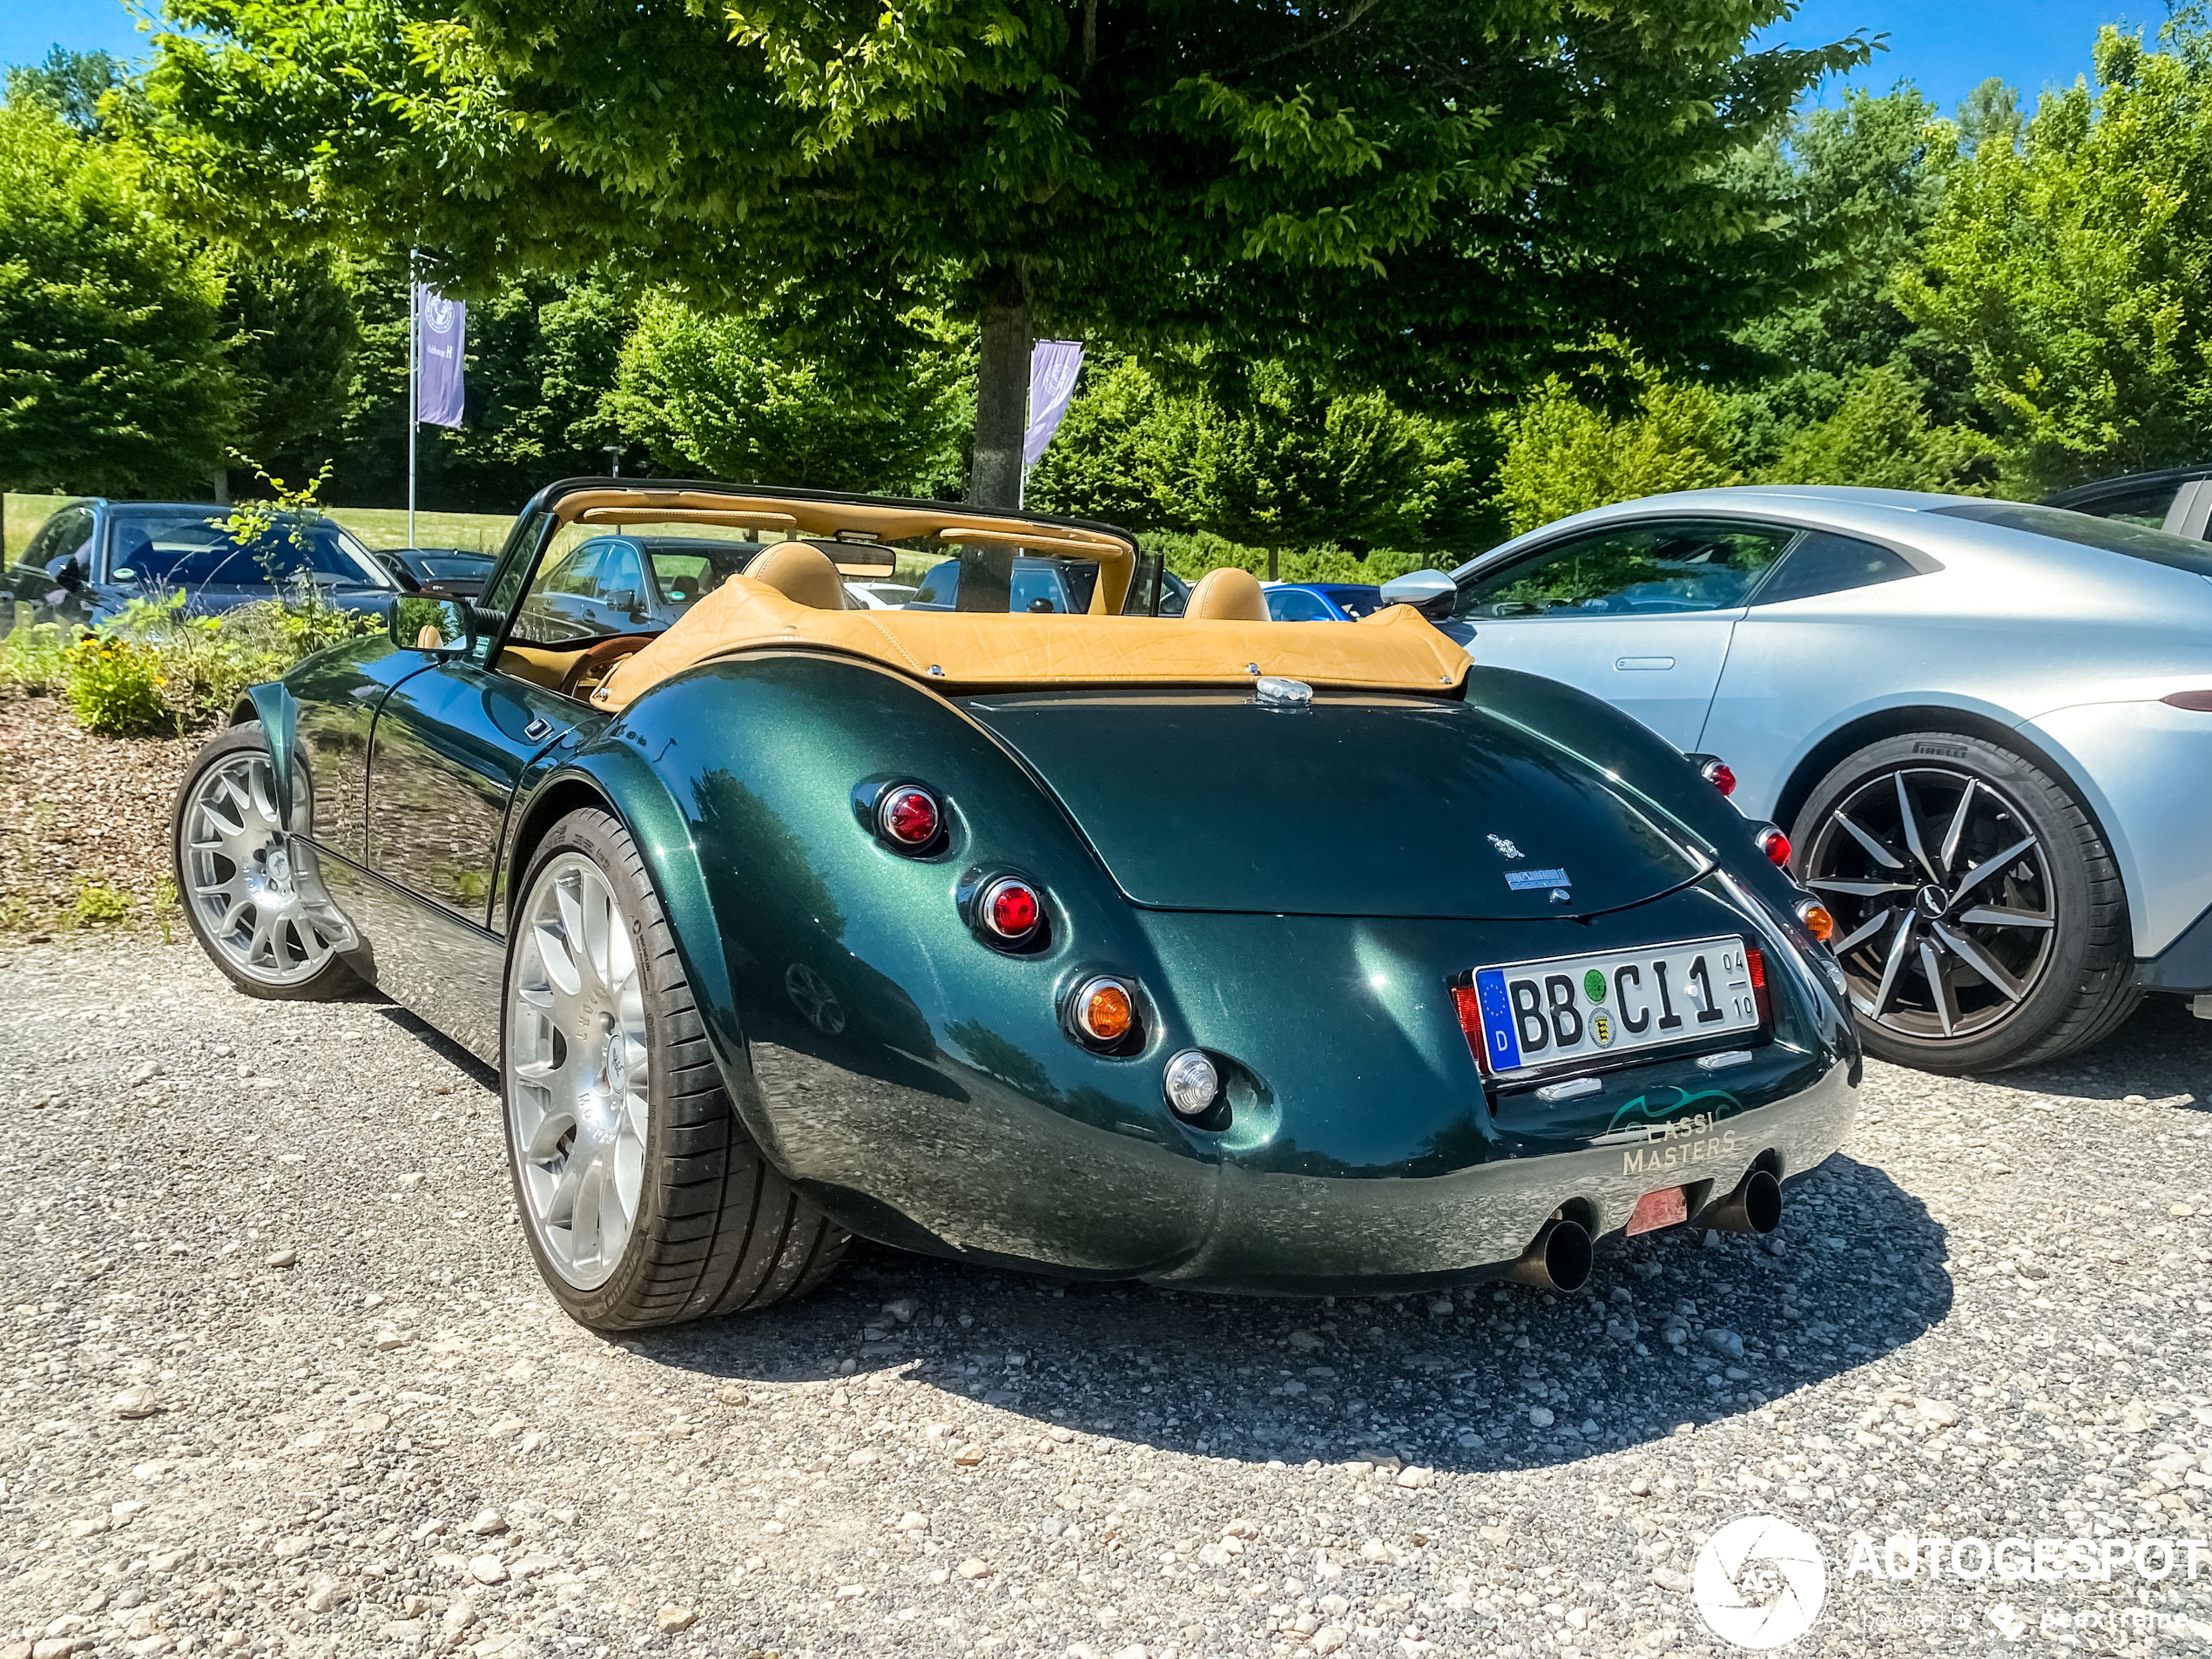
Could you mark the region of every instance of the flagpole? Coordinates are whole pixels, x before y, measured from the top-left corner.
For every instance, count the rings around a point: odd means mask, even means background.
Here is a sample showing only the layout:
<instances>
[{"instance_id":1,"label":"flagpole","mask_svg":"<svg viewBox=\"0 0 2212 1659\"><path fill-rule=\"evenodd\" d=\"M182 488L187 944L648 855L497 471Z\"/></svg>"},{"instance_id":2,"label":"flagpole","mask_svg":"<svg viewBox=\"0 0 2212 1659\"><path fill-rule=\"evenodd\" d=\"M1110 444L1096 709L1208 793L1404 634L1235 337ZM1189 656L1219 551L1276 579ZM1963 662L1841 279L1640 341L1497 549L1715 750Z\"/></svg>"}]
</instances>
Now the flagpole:
<instances>
[{"instance_id":1,"label":"flagpole","mask_svg":"<svg viewBox=\"0 0 2212 1659\"><path fill-rule=\"evenodd\" d=\"M416 545L415 523L416 505L416 454L419 401L417 377L419 371L419 353L417 339L419 289L415 278L415 253L411 248L408 277L408 544L411 548Z\"/></svg>"}]
</instances>

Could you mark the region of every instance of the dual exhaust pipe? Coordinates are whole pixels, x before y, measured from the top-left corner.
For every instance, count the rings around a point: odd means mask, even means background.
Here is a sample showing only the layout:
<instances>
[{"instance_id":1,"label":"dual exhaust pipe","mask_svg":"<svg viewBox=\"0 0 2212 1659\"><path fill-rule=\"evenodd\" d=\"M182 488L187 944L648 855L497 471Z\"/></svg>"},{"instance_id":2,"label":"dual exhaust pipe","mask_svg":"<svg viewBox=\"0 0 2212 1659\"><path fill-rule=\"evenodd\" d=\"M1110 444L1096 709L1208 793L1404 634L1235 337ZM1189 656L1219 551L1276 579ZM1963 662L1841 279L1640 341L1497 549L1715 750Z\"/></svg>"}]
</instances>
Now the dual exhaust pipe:
<instances>
[{"instance_id":1,"label":"dual exhaust pipe","mask_svg":"<svg viewBox=\"0 0 2212 1659\"><path fill-rule=\"evenodd\" d=\"M1507 1270L1506 1278L1541 1289L1573 1292L1588 1282L1593 1262L1593 1240L1582 1223L1561 1215L1548 1219L1528 1247ZM1730 1193L1706 1203L1689 1222L1696 1230L1764 1235L1775 1231L1782 1216L1782 1193L1778 1179L1764 1166L1754 1166Z\"/></svg>"}]
</instances>

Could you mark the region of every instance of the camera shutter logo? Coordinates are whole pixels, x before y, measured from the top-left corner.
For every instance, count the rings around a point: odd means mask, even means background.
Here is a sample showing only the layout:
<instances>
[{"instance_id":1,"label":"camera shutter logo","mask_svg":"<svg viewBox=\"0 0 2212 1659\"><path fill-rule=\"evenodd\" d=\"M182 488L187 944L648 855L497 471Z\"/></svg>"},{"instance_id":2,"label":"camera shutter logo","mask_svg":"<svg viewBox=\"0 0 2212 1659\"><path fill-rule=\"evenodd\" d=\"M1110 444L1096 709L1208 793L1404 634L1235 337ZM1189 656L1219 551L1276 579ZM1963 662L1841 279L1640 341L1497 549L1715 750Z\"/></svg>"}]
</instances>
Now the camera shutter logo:
<instances>
[{"instance_id":1,"label":"camera shutter logo","mask_svg":"<svg viewBox=\"0 0 2212 1659\"><path fill-rule=\"evenodd\" d=\"M1748 1514L1723 1526L1706 1541L1696 1559L1692 1579L1693 1599L1703 1622L1715 1635L1738 1647L1757 1650L1777 1649L1798 1640L1817 1620L1825 1600L1826 1567L1818 1543L1809 1534L1779 1517Z\"/></svg>"}]
</instances>

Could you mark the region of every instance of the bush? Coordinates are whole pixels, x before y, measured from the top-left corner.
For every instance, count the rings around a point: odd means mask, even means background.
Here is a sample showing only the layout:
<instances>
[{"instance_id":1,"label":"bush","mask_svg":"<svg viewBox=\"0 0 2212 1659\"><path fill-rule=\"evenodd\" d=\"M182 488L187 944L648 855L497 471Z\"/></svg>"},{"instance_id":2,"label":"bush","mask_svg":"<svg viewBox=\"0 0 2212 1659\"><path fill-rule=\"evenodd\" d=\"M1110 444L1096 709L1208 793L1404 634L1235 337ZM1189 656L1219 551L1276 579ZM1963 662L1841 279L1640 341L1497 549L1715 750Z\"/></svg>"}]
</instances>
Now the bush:
<instances>
[{"instance_id":1,"label":"bush","mask_svg":"<svg viewBox=\"0 0 2212 1659\"><path fill-rule=\"evenodd\" d=\"M179 724L163 693L167 683L159 653L148 645L117 637L83 638L66 651L65 691L73 710L86 729L100 735L119 736L175 731Z\"/></svg>"},{"instance_id":2,"label":"bush","mask_svg":"<svg viewBox=\"0 0 2212 1659\"><path fill-rule=\"evenodd\" d=\"M35 695L50 695L61 690L65 681L67 644L61 627L54 624L31 624L30 606L19 606L15 624L4 637L0 637L0 684L13 685Z\"/></svg>"},{"instance_id":3,"label":"bush","mask_svg":"<svg viewBox=\"0 0 2212 1659\"><path fill-rule=\"evenodd\" d=\"M1499 467L1497 499L1515 536L1581 510L1649 496L1736 482L1722 398L1703 385L1672 382L1633 359L1628 367L1639 386L1630 412L1617 419L1583 401L1565 381L1553 375L1520 408L1499 421L1507 451Z\"/></svg>"},{"instance_id":4,"label":"bush","mask_svg":"<svg viewBox=\"0 0 2212 1659\"><path fill-rule=\"evenodd\" d=\"M279 677L314 652L381 630L380 617L333 606L311 583L302 583L287 599L254 602L212 617L186 617L181 591L133 599L107 630L110 637L158 651L171 701L186 722L219 717L234 706L248 687Z\"/></svg>"},{"instance_id":5,"label":"bush","mask_svg":"<svg viewBox=\"0 0 2212 1659\"><path fill-rule=\"evenodd\" d=\"M1918 491L1983 494L1994 475L1994 443L1966 427L1932 425L1919 388L1895 366L1885 365L1858 371L1850 378L1842 405L1826 419L1802 428L1788 438L1774 462L1757 475L1763 483L1841 485Z\"/></svg>"}]
</instances>

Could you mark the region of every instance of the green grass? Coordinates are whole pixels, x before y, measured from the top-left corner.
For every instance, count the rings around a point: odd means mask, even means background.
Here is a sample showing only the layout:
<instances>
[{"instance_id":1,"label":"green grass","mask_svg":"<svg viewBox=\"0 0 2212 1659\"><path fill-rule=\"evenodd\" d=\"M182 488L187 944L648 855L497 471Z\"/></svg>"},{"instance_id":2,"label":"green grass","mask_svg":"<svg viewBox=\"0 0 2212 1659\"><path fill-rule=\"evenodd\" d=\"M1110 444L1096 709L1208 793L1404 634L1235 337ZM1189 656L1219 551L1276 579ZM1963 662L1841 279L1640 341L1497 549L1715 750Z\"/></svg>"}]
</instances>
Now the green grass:
<instances>
[{"instance_id":1,"label":"green grass","mask_svg":"<svg viewBox=\"0 0 2212 1659\"><path fill-rule=\"evenodd\" d=\"M19 556L41 523L69 497L58 496L8 494L4 497L4 550L6 559L11 561Z\"/></svg>"}]
</instances>

